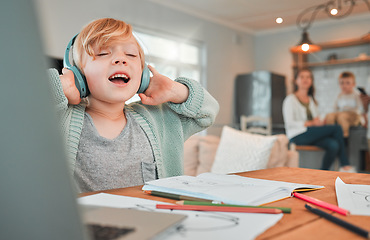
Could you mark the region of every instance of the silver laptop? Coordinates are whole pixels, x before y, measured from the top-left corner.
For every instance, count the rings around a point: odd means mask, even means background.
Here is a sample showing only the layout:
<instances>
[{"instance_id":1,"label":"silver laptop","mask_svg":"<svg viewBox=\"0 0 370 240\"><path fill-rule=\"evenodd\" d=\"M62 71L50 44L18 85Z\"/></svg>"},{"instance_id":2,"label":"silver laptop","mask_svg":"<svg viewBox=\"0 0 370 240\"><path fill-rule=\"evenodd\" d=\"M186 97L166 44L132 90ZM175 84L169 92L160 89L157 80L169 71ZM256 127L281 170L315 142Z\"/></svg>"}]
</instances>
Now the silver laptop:
<instances>
[{"instance_id":1,"label":"silver laptop","mask_svg":"<svg viewBox=\"0 0 370 240\"><path fill-rule=\"evenodd\" d=\"M83 206L84 209L83 220L87 227L93 239L104 239L100 236L106 236L107 232L113 239L126 240L162 239L176 231L186 217L185 215L166 213L142 211L134 209L130 209L101 207Z\"/></svg>"},{"instance_id":2,"label":"silver laptop","mask_svg":"<svg viewBox=\"0 0 370 240\"><path fill-rule=\"evenodd\" d=\"M74 240L91 239L81 219L76 200L77 195L73 190L67 166L63 144L52 102L48 80L46 74L47 65L43 54L40 34L34 9L33 2L28 0L2 0L0 10L0 30L1 34L0 43L1 52L0 59L0 204L0 238L8 240L67 240ZM182 220L184 216L125 209L108 209L98 208L88 210L83 218L92 228L107 227L116 231L120 228L127 233L121 235L123 239L148 239L175 225Z\"/></svg>"}]
</instances>

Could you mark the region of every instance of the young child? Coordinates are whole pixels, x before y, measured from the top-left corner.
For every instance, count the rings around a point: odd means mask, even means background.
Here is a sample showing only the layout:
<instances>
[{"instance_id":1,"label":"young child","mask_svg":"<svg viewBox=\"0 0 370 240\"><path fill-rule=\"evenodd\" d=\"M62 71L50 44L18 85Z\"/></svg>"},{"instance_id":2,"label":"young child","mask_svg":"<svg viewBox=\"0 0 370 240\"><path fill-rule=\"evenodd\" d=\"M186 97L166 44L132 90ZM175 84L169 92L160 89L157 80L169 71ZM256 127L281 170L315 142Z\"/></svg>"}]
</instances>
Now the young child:
<instances>
[{"instance_id":1,"label":"young child","mask_svg":"<svg viewBox=\"0 0 370 240\"><path fill-rule=\"evenodd\" d=\"M351 72L342 72L339 77L339 83L341 90L341 92L336 99L334 108L336 112L330 113L326 116L325 123L328 124L333 124L337 123L342 126L344 138L349 136L349 130L350 126L358 126L361 122L361 115L363 112L362 102L359 94L355 90L356 83L354 74Z\"/></svg>"},{"instance_id":2,"label":"young child","mask_svg":"<svg viewBox=\"0 0 370 240\"><path fill-rule=\"evenodd\" d=\"M183 144L186 139L195 133L209 127L214 121L219 109L218 103L198 82L183 78L179 78L174 81L160 74L151 65L149 68L153 75L146 91L138 95L142 100L125 106L125 102L129 99L138 91L145 62L143 51L133 35L131 26L122 21L109 18L104 18L92 22L82 29L75 41L73 47L73 59L76 65L85 76L90 93L85 100L81 101L80 93L76 87L73 72L63 68L63 74L59 76L58 72L54 69L50 70L50 77L53 84L57 108L61 117L62 129L65 137L70 168L80 191L84 192L141 185L150 180L183 174Z\"/></svg>"}]
</instances>

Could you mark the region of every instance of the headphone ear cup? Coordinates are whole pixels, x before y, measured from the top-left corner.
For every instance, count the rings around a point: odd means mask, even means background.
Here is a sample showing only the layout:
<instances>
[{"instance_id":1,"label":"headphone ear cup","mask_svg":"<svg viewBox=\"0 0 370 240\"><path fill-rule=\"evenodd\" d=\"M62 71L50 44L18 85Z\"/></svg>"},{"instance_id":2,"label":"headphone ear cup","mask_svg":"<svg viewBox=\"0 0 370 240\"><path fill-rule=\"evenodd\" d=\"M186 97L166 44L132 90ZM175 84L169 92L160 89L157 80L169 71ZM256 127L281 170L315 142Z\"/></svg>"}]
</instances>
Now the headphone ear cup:
<instances>
[{"instance_id":1,"label":"headphone ear cup","mask_svg":"<svg viewBox=\"0 0 370 240\"><path fill-rule=\"evenodd\" d=\"M67 69L71 70L74 74L75 84L80 93L80 97L83 98L87 97L89 94L90 93L88 87L87 82L85 77L76 66L67 67Z\"/></svg>"},{"instance_id":2,"label":"headphone ear cup","mask_svg":"<svg viewBox=\"0 0 370 240\"><path fill-rule=\"evenodd\" d=\"M142 74L141 79L141 83L138 91L137 92L137 93L141 93L145 92L149 85L150 79L150 71L146 64L145 64Z\"/></svg>"}]
</instances>

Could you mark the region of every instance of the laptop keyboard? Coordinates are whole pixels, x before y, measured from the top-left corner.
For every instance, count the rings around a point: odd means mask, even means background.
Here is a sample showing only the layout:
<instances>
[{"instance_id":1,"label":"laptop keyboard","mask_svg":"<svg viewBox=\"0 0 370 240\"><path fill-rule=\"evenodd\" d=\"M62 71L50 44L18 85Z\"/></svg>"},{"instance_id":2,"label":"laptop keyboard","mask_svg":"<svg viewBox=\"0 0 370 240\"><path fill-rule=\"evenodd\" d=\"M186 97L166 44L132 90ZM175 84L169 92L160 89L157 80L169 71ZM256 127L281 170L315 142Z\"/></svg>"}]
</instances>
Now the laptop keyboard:
<instances>
[{"instance_id":1,"label":"laptop keyboard","mask_svg":"<svg viewBox=\"0 0 370 240\"><path fill-rule=\"evenodd\" d=\"M92 236L92 239L97 240L113 240L123 236L135 230L133 229L135 228L120 228L116 227L104 226L96 224L88 224L87 227Z\"/></svg>"}]
</instances>

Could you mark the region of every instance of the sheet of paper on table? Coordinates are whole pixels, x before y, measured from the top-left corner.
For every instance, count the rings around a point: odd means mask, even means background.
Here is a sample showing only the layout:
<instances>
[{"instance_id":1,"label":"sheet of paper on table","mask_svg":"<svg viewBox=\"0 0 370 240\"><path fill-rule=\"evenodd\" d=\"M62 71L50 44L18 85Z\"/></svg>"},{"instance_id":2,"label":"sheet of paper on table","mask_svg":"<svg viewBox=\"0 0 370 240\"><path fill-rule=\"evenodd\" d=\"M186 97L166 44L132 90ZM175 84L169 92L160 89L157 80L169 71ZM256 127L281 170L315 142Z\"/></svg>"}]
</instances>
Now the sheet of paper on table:
<instances>
[{"instance_id":1,"label":"sheet of paper on table","mask_svg":"<svg viewBox=\"0 0 370 240\"><path fill-rule=\"evenodd\" d=\"M335 183L338 206L342 208L346 209L350 211L351 215L359 215L370 216L370 185L349 184L345 184L338 176Z\"/></svg>"},{"instance_id":2,"label":"sheet of paper on table","mask_svg":"<svg viewBox=\"0 0 370 240\"><path fill-rule=\"evenodd\" d=\"M176 211L176 213L188 215L181 227L166 238L171 240L192 239L210 239L217 240L242 238L243 239L254 239L266 230L277 223L282 218L283 214L237 213L215 212L193 211ZM120 208L132 208L147 211L170 212L172 210L164 210L156 209L155 204L164 202L155 201L144 199L100 193L98 194L82 197L78 199L78 204Z\"/></svg>"}]
</instances>

